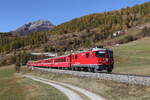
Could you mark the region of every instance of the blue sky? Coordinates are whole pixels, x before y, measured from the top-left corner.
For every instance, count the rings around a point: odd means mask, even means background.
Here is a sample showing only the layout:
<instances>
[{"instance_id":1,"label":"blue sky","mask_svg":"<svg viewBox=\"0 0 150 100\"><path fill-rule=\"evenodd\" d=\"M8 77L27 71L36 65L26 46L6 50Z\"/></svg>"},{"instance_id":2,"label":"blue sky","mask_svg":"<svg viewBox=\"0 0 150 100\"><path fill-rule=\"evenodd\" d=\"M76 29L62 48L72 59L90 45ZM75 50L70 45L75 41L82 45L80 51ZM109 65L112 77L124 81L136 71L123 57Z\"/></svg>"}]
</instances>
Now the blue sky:
<instances>
[{"instance_id":1,"label":"blue sky","mask_svg":"<svg viewBox=\"0 0 150 100\"><path fill-rule=\"evenodd\" d=\"M54 24L57 25L75 18L89 14L102 12L120 9L128 6L132 6L136 4L140 4L145 2L150 1L150 0L0 0L0 32L7 32L15 29L26 23L34 21L41 19L46 19L50 21Z\"/></svg>"}]
</instances>

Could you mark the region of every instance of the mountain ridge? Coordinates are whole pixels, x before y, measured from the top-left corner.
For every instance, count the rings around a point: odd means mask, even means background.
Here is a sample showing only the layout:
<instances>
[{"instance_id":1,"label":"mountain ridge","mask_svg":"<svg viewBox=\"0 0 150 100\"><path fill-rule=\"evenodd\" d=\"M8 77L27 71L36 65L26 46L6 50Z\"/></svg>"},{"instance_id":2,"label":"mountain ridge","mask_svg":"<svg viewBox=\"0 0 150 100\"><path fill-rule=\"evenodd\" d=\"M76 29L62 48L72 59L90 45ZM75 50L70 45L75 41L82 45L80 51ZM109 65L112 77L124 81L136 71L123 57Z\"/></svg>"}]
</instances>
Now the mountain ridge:
<instances>
[{"instance_id":1,"label":"mountain ridge","mask_svg":"<svg viewBox=\"0 0 150 100\"><path fill-rule=\"evenodd\" d=\"M24 36L34 32L44 32L52 29L56 26L54 25L49 21L47 20L38 20L36 21L30 22L26 24L25 24L13 31L11 31L12 34L16 36Z\"/></svg>"}]
</instances>

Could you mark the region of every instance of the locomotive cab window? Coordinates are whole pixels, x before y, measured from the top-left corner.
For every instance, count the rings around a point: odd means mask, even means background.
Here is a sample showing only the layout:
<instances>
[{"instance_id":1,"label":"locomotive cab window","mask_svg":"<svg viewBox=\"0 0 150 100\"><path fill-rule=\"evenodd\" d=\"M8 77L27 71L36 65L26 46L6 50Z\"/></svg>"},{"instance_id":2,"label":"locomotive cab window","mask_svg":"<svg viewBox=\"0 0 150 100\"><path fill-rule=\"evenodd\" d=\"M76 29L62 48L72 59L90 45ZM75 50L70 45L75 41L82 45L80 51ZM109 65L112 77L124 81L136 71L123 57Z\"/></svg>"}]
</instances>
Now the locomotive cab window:
<instances>
[{"instance_id":1,"label":"locomotive cab window","mask_svg":"<svg viewBox=\"0 0 150 100\"><path fill-rule=\"evenodd\" d=\"M90 56L90 54L88 53L86 53L86 58L89 58Z\"/></svg>"},{"instance_id":2,"label":"locomotive cab window","mask_svg":"<svg viewBox=\"0 0 150 100\"><path fill-rule=\"evenodd\" d=\"M97 51L96 53L96 57L103 58L101 57L105 57L105 53L106 55L105 51Z\"/></svg>"}]
</instances>

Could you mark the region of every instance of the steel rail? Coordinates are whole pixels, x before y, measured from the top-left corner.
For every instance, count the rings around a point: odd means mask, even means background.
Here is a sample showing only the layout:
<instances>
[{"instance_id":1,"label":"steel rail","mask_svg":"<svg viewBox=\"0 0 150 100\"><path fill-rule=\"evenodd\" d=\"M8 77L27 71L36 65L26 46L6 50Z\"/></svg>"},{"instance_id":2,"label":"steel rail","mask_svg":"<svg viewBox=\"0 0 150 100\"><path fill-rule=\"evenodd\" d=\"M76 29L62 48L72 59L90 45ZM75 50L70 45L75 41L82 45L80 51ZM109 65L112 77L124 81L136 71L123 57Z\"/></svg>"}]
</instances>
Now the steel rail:
<instances>
[{"instance_id":1,"label":"steel rail","mask_svg":"<svg viewBox=\"0 0 150 100\"><path fill-rule=\"evenodd\" d=\"M107 73L103 72L97 73L87 72L79 71L63 70L58 69L42 68L34 67L35 70L39 70L49 72L62 74L66 74L75 76L84 77L93 78L103 80L108 80L120 82L126 83L133 84L143 85L150 86L150 76L142 75L129 74L113 73Z\"/></svg>"}]
</instances>

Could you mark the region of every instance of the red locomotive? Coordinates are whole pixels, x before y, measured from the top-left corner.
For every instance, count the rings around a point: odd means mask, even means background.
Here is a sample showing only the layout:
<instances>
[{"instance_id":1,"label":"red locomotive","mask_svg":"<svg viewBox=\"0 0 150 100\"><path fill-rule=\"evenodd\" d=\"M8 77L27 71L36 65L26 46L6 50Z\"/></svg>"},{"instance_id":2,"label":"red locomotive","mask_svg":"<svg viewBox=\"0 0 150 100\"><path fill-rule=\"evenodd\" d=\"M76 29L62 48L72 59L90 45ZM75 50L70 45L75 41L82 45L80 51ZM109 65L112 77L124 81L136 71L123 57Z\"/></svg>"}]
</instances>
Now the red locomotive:
<instances>
[{"instance_id":1,"label":"red locomotive","mask_svg":"<svg viewBox=\"0 0 150 100\"><path fill-rule=\"evenodd\" d=\"M107 72L112 72L114 63L113 56L113 51L111 49L101 48L94 48L93 50L85 52L77 53L72 53L72 54L59 57L46 59L35 61L30 61L26 64L30 67L46 67L62 69L64 68L67 69L79 71L82 70L92 72L96 72L104 70L107 70Z\"/></svg>"}]
</instances>

